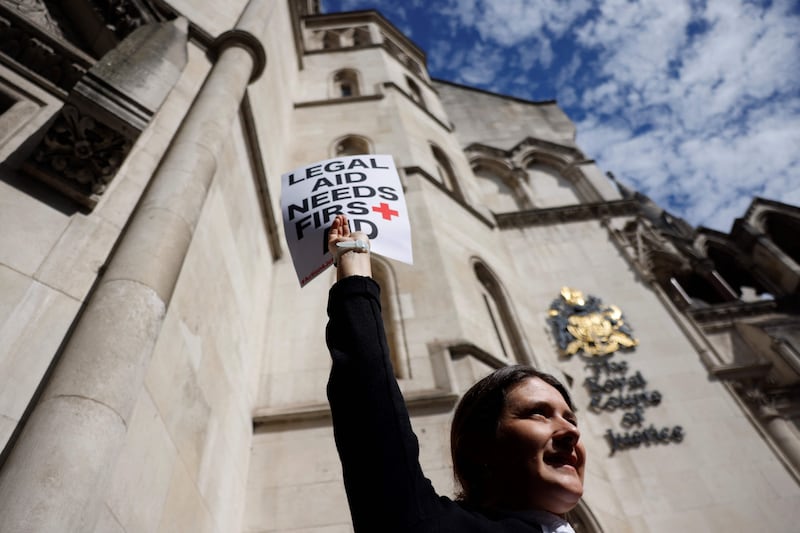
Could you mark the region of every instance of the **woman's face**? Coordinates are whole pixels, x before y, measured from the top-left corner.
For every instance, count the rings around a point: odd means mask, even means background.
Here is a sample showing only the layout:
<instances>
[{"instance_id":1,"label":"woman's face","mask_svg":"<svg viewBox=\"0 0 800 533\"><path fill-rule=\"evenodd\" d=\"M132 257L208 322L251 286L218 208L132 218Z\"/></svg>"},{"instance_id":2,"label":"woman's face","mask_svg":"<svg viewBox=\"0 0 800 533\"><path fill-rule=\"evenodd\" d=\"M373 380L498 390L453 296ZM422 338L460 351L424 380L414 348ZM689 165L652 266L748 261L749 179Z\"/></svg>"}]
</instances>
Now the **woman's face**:
<instances>
[{"instance_id":1,"label":"woman's face","mask_svg":"<svg viewBox=\"0 0 800 533\"><path fill-rule=\"evenodd\" d=\"M576 505L583 492L583 484L585 461L585 451L577 426L577 418L557 389L538 378L529 378L515 386L506 394L506 402L498 424L495 441L488 466L491 473L493 496L497 506L510 510L538 509L561 515L570 510Z\"/></svg>"}]
</instances>

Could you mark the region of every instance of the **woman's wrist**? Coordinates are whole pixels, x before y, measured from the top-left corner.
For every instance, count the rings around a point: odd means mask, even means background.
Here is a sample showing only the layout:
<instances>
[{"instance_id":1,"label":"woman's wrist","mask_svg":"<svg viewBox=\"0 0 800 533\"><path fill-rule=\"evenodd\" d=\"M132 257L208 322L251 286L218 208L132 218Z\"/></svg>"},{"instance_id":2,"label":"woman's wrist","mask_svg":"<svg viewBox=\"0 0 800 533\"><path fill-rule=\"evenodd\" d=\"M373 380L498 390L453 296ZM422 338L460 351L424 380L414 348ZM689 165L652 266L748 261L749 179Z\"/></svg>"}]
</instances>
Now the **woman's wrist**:
<instances>
[{"instance_id":1,"label":"woman's wrist","mask_svg":"<svg viewBox=\"0 0 800 533\"><path fill-rule=\"evenodd\" d=\"M357 276L372 277L370 256L369 252L365 253L360 253L356 251L348 251L339 256L337 270L337 280L352 276Z\"/></svg>"}]
</instances>

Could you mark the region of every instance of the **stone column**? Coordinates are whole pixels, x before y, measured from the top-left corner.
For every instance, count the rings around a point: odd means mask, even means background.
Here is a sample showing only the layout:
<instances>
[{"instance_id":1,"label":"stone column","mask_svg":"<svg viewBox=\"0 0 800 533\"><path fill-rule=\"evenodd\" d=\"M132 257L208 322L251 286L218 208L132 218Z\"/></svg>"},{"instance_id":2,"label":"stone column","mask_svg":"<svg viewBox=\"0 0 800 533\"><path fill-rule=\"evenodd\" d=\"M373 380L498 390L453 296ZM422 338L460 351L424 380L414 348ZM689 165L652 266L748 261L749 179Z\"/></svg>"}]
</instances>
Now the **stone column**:
<instances>
[{"instance_id":1,"label":"stone column","mask_svg":"<svg viewBox=\"0 0 800 533\"><path fill-rule=\"evenodd\" d=\"M221 153L249 82L260 74L265 64L264 50L258 39L265 31L272 8L272 2L250 0L235 28L219 37L212 52L217 59L154 176L117 249L66 346L41 397L0 473L0 532L93 532L112 468L121 450L132 411L143 387L144 377L173 291Z\"/></svg>"},{"instance_id":2,"label":"stone column","mask_svg":"<svg viewBox=\"0 0 800 533\"><path fill-rule=\"evenodd\" d=\"M764 426L772 440L782 453L793 469L793 473L796 478L800 470L800 444L790 426L791 422L780 415L776 409L768 407L762 407L758 414Z\"/></svg>"}]
</instances>

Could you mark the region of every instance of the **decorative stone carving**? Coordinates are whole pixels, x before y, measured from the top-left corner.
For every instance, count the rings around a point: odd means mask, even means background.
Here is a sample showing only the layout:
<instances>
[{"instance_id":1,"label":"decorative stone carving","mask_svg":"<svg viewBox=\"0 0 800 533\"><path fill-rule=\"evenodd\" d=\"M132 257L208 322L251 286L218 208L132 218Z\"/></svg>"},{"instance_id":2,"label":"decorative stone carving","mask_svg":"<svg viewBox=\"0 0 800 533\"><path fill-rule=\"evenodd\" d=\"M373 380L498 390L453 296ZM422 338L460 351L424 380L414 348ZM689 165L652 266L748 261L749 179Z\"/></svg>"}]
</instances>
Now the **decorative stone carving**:
<instances>
[{"instance_id":1,"label":"decorative stone carving","mask_svg":"<svg viewBox=\"0 0 800 533\"><path fill-rule=\"evenodd\" d=\"M160 106L177 80L187 60L186 49L188 22L181 18L171 22L149 24L138 29L104 57L75 85L59 115L31 156L22 166L25 171L87 207L93 208L108 185L114 177L136 139Z\"/></svg>"},{"instance_id":2,"label":"decorative stone carving","mask_svg":"<svg viewBox=\"0 0 800 533\"><path fill-rule=\"evenodd\" d=\"M8 7L16 11L25 18L58 36L63 37L61 29L59 25L51 14L47 5L41 0L0 0L0 4Z\"/></svg>"},{"instance_id":3,"label":"decorative stone carving","mask_svg":"<svg viewBox=\"0 0 800 533\"><path fill-rule=\"evenodd\" d=\"M91 206L95 203L91 199L103 193L130 149L133 142L116 131L99 122L92 117L81 113L77 108L71 105L66 105L33 155L33 164L28 163L25 167L28 171L49 184L55 186L75 200Z\"/></svg>"},{"instance_id":4,"label":"decorative stone carving","mask_svg":"<svg viewBox=\"0 0 800 533\"><path fill-rule=\"evenodd\" d=\"M128 0L95 0L89 4L100 18L105 21L106 27L110 30L120 39L124 38L135 30L148 22L144 14L142 7L136 2Z\"/></svg>"}]
</instances>

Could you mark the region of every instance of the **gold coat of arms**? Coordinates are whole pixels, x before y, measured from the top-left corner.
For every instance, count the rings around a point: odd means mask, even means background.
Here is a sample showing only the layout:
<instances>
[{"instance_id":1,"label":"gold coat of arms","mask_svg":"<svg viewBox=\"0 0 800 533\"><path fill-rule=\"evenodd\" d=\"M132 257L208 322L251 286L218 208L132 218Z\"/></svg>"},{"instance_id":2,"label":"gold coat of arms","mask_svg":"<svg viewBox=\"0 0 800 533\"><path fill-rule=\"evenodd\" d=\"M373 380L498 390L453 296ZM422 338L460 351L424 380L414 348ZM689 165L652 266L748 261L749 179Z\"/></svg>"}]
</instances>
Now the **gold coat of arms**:
<instances>
[{"instance_id":1,"label":"gold coat of arms","mask_svg":"<svg viewBox=\"0 0 800 533\"><path fill-rule=\"evenodd\" d=\"M553 301L549 309L549 320L561 354L567 356L580 352L589 357L605 356L621 349L631 349L638 344L630 328L625 322L621 310L615 305L604 305L600 299L593 296L585 297L581 291L567 287L562 287L560 297Z\"/></svg>"}]
</instances>

